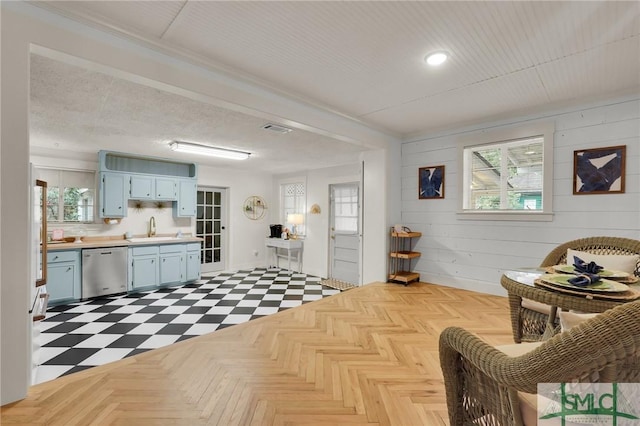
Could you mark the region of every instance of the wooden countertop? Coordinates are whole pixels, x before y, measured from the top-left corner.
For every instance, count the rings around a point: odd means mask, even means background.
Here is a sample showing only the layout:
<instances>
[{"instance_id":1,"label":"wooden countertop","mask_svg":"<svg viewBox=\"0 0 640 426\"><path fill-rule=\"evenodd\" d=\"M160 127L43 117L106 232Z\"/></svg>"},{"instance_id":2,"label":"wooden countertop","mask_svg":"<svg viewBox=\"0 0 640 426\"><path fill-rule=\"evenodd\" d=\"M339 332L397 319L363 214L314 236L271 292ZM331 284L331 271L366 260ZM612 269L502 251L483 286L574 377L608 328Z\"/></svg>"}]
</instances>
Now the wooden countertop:
<instances>
[{"instance_id":1,"label":"wooden countertop","mask_svg":"<svg viewBox=\"0 0 640 426\"><path fill-rule=\"evenodd\" d=\"M124 236L104 236L100 237L83 237L81 243L76 243L72 241L58 242L47 242L47 251L54 251L78 249L98 248L109 247L122 247L146 245L180 244L203 241L202 238L187 236L170 240L154 240L150 237L149 241L131 242L124 238ZM173 237L173 235L157 235L157 237ZM136 235L136 238L145 237Z\"/></svg>"}]
</instances>

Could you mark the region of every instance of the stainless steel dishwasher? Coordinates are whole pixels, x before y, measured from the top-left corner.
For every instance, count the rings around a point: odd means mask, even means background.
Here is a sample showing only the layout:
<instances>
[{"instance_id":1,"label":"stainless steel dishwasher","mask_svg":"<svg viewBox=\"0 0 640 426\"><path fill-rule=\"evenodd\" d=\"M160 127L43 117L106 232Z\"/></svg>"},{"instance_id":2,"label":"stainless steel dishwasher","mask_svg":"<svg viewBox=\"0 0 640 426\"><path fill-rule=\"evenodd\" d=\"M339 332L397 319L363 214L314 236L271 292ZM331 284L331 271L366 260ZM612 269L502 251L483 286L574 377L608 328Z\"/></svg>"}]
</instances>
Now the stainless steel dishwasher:
<instances>
[{"instance_id":1,"label":"stainless steel dishwasher","mask_svg":"<svg viewBox=\"0 0 640 426\"><path fill-rule=\"evenodd\" d=\"M111 294L120 293L127 291L127 247L111 247L113 248L89 249L82 249L82 299Z\"/></svg>"}]
</instances>

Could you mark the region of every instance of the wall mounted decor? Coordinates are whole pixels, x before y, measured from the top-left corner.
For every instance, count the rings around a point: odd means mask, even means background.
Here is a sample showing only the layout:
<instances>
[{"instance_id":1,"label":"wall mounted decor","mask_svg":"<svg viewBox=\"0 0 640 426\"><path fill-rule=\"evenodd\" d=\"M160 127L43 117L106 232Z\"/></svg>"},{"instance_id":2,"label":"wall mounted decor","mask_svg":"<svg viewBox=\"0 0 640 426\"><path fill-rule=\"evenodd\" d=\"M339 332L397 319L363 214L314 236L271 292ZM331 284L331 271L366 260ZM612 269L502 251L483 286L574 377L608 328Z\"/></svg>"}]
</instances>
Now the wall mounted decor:
<instances>
[{"instance_id":1,"label":"wall mounted decor","mask_svg":"<svg viewBox=\"0 0 640 426\"><path fill-rule=\"evenodd\" d=\"M140 200L134 200L132 203L134 211L137 213L139 213L143 211L144 209L144 202Z\"/></svg>"},{"instance_id":2,"label":"wall mounted decor","mask_svg":"<svg viewBox=\"0 0 640 426\"><path fill-rule=\"evenodd\" d=\"M626 146L615 146L603 148L576 150L574 154L573 195L594 194L600 194L621 193L625 193L625 172Z\"/></svg>"},{"instance_id":3,"label":"wall mounted decor","mask_svg":"<svg viewBox=\"0 0 640 426\"><path fill-rule=\"evenodd\" d=\"M444 180L445 176L445 165L438 165L440 166L423 167L419 168L418 175L418 181L419 199L440 199L444 198L445 182Z\"/></svg>"},{"instance_id":4,"label":"wall mounted decor","mask_svg":"<svg viewBox=\"0 0 640 426\"><path fill-rule=\"evenodd\" d=\"M317 204L313 204L310 209L310 214L319 214L321 213L321 209L319 205Z\"/></svg>"},{"instance_id":5,"label":"wall mounted decor","mask_svg":"<svg viewBox=\"0 0 640 426\"><path fill-rule=\"evenodd\" d=\"M243 205L243 211L246 217L252 220L256 220L261 219L264 215L266 211L267 207L266 203L262 197L258 196L249 196L245 201Z\"/></svg>"}]
</instances>

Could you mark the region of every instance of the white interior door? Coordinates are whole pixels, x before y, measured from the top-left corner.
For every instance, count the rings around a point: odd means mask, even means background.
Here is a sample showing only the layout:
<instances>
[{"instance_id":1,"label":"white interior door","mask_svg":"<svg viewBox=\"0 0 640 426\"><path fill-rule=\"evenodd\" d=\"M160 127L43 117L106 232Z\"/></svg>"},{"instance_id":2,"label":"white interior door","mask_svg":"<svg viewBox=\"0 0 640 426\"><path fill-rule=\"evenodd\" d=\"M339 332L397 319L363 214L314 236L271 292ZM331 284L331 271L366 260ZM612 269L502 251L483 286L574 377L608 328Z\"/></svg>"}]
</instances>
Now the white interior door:
<instances>
[{"instance_id":1,"label":"white interior door","mask_svg":"<svg viewBox=\"0 0 640 426\"><path fill-rule=\"evenodd\" d=\"M359 183L334 184L330 185L330 236L329 245L330 249L329 258L329 278L350 283L356 285L360 285L360 212Z\"/></svg>"},{"instance_id":2,"label":"white interior door","mask_svg":"<svg viewBox=\"0 0 640 426\"><path fill-rule=\"evenodd\" d=\"M197 196L196 231L196 236L203 239L201 246L201 273L222 271L225 267L225 253L226 249L225 245L226 235L226 205L227 193L225 188L198 187Z\"/></svg>"}]
</instances>

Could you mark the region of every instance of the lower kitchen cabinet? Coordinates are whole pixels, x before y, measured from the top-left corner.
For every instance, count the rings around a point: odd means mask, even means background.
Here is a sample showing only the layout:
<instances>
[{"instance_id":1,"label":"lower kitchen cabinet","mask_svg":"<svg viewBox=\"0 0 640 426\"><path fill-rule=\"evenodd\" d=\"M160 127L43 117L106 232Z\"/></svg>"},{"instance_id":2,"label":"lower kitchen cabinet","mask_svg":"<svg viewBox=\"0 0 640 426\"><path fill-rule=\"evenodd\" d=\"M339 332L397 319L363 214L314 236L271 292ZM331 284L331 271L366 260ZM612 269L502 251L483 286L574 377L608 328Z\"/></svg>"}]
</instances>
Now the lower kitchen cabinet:
<instances>
[{"instance_id":1,"label":"lower kitchen cabinet","mask_svg":"<svg viewBox=\"0 0 640 426\"><path fill-rule=\"evenodd\" d=\"M130 246L128 250L128 291L133 292L147 290L153 290L163 285L177 285L200 279L200 243L182 243L180 244L169 244L138 246ZM82 273L81 250L64 250L56 251L50 250L47 254L47 291L50 295L49 305L73 302L82 299Z\"/></svg>"},{"instance_id":2,"label":"lower kitchen cabinet","mask_svg":"<svg viewBox=\"0 0 640 426\"><path fill-rule=\"evenodd\" d=\"M152 289L158 286L159 282L159 246L143 246L141 247L133 247L129 249L130 260L129 263L129 273L130 291L135 291L145 289Z\"/></svg>"},{"instance_id":3,"label":"lower kitchen cabinet","mask_svg":"<svg viewBox=\"0 0 640 426\"><path fill-rule=\"evenodd\" d=\"M70 250L68 251L49 251L47 254L47 293L50 295L49 300L49 304L56 304L81 299L81 254L80 250Z\"/></svg>"},{"instance_id":4,"label":"lower kitchen cabinet","mask_svg":"<svg viewBox=\"0 0 640 426\"><path fill-rule=\"evenodd\" d=\"M196 280L200 278L201 262L201 243L191 243L186 245L186 254L187 258L186 263L186 281L191 281Z\"/></svg>"},{"instance_id":5,"label":"lower kitchen cabinet","mask_svg":"<svg viewBox=\"0 0 640 426\"><path fill-rule=\"evenodd\" d=\"M169 245L160 245L160 285L164 285L186 281L186 244L173 244Z\"/></svg>"},{"instance_id":6,"label":"lower kitchen cabinet","mask_svg":"<svg viewBox=\"0 0 640 426\"><path fill-rule=\"evenodd\" d=\"M187 243L185 244L165 244L159 245L130 247L129 252L129 275L130 287L128 291L151 290L159 286L180 284L200 279L200 243Z\"/></svg>"}]
</instances>

